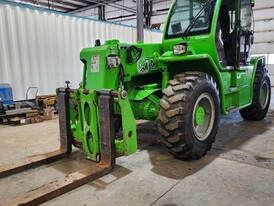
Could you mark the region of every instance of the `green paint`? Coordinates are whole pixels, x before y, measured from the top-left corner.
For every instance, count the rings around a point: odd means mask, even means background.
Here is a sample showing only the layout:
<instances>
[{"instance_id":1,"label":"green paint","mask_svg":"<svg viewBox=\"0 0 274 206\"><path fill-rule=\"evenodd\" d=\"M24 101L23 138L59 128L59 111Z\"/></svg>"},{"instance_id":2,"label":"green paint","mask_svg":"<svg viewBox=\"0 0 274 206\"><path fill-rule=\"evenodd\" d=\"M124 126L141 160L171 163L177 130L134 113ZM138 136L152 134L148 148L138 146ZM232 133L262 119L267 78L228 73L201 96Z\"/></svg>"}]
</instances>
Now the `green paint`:
<instances>
[{"instance_id":1,"label":"green paint","mask_svg":"<svg viewBox=\"0 0 274 206\"><path fill-rule=\"evenodd\" d=\"M131 100L138 101L142 100L146 98L150 95L160 90L161 89L159 89L161 85L159 84L151 84L149 85L144 85L141 89L139 88L134 87L128 91L128 98Z\"/></svg>"},{"instance_id":2,"label":"green paint","mask_svg":"<svg viewBox=\"0 0 274 206\"><path fill-rule=\"evenodd\" d=\"M74 101L74 105L70 104L71 131L74 138L82 143L83 149L86 153L87 157L88 158L95 161L99 153L100 155L99 136L99 128L98 121L99 123L98 114L98 99L95 91L91 91L85 94L83 89L78 89L72 94L70 98Z\"/></svg>"},{"instance_id":3,"label":"green paint","mask_svg":"<svg viewBox=\"0 0 274 206\"><path fill-rule=\"evenodd\" d=\"M159 103L160 99L155 95L149 95L148 98L142 101L131 101L131 107L135 117L137 119L155 120L157 118L159 107Z\"/></svg>"},{"instance_id":4,"label":"green paint","mask_svg":"<svg viewBox=\"0 0 274 206\"><path fill-rule=\"evenodd\" d=\"M131 107L129 100L127 98L123 99L119 94L118 102L121 109L122 122L123 134L123 143L122 145L118 143L116 148L119 153L123 153L125 155L129 155L137 151L137 136L135 120Z\"/></svg>"},{"instance_id":5,"label":"green paint","mask_svg":"<svg viewBox=\"0 0 274 206\"><path fill-rule=\"evenodd\" d=\"M198 126L199 126L203 125L205 118L205 111L203 107L197 107L195 114L195 121Z\"/></svg>"},{"instance_id":6,"label":"green paint","mask_svg":"<svg viewBox=\"0 0 274 206\"><path fill-rule=\"evenodd\" d=\"M163 78L162 79L162 92L166 87L167 89L168 83L168 82L170 79L170 73L166 70L165 69L162 73Z\"/></svg>"},{"instance_id":7,"label":"green paint","mask_svg":"<svg viewBox=\"0 0 274 206\"><path fill-rule=\"evenodd\" d=\"M83 123L83 138L82 140L83 148L86 153L88 158L93 160L95 161L97 157L100 153L99 138L99 131L98 104L98 100L95 92L91 90L88 94L84 94L82 90L82 93L80 93L80 97L81 101L80 100L81 108L81 113L84 120Z\"/></svg>"}]
</instances>

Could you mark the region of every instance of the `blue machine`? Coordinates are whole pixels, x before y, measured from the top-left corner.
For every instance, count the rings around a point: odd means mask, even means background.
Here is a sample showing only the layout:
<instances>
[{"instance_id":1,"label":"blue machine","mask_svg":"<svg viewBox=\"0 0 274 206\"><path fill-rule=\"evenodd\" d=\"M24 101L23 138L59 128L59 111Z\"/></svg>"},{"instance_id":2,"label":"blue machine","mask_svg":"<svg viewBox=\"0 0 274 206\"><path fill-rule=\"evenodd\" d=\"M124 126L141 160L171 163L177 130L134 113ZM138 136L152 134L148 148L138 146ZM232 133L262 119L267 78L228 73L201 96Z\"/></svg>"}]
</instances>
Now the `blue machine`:
<instances>
[{"instance_id":1,"label":"blue machine","mask_svg":"<svg viewBox=\"0 0 274 206\"><path fill-rule=\"evenodd\" d=\"M1 84L0 85L0 99L2 99L4 105L12 105L13 103L13 96L12 89L10 85L11 84L5 83Z\"/></svg>"}]
</instances>

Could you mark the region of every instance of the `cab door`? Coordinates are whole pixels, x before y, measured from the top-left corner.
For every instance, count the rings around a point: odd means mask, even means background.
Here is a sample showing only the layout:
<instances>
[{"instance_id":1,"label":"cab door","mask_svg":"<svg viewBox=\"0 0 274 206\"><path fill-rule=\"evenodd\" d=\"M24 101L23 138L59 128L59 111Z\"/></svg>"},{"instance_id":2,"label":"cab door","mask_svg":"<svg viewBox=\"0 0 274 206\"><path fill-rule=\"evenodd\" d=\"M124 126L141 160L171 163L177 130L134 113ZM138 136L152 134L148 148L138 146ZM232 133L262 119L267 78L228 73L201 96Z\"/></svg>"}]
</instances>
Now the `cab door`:
<instances>
[{"instance_id":1,"label":"cab door","mask_svg":"<svg viewBox=\"0 0 274 206\"><path fill-rule=\"evenodd\" d=\"M250 49L253 42L254 37L253 36L253 24L252 17L253 17L251 1L249 0L241 0L240 7L239 36L239 64L241 65L245 65L249 64L250 60Z\"/></svg>"}]
</instances>

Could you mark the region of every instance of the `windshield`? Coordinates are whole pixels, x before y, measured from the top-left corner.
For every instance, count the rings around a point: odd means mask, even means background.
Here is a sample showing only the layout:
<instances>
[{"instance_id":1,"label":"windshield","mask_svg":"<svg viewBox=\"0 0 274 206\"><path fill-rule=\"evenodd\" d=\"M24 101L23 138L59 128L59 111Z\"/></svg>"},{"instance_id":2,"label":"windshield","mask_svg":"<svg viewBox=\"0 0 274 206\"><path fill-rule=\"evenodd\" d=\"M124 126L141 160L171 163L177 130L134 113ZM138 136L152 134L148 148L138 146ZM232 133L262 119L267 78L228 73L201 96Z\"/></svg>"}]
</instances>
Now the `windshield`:
<instances>
[{"instance_id":1,"label":"windshield","mask_svg":"<svg viewBox=\"0 0 274 206\"><path fill-rule=\"evenodd\" d=\"M171 38L183 36L186 29L189 29L186 34L189 36L193 35L209 33L210 29L213 11L213 5L211 0L177 0L173 6L168 25L166 33L166 38ZM188 26L192 24L191 28Z\"/></svg>"}]
</instances>

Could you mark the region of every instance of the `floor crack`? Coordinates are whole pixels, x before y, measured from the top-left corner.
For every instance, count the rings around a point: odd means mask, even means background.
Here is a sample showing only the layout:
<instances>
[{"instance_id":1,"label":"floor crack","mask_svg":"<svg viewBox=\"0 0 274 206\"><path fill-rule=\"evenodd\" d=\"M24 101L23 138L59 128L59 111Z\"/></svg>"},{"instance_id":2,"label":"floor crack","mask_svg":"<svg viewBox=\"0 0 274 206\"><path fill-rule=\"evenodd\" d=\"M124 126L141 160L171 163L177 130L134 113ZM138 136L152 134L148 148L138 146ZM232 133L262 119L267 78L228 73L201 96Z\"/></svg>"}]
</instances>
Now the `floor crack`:
<instances>
[{"instance_id":1,"label":"floor crack","mask_svg":"<svg viewBox=\"0 0 274 206\"><path fill-rule=\"evenodd\" d=\"M176 186L184 179L182 178L177 182L170 188L159 197L152 203L149 205L151 206L155 204L157 201L158 203L158 199L159 200L170 191Z\"/></svg>"}]
</instances>

